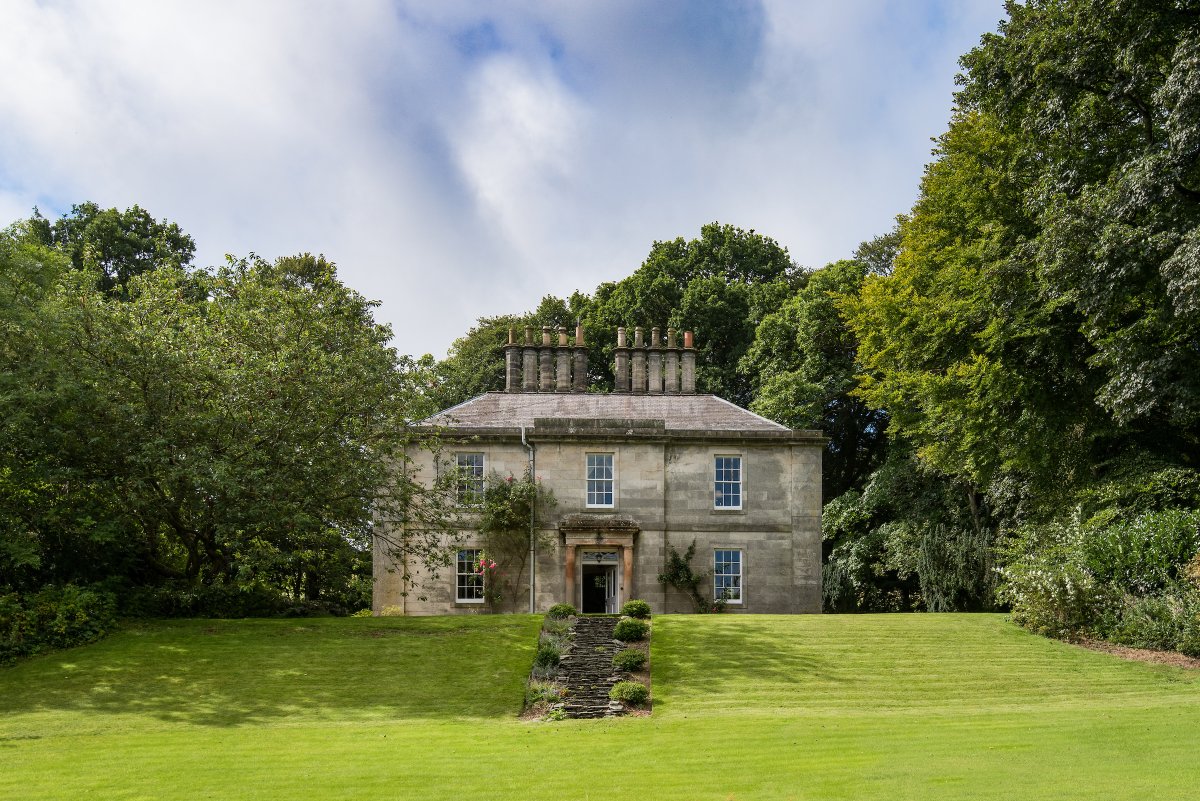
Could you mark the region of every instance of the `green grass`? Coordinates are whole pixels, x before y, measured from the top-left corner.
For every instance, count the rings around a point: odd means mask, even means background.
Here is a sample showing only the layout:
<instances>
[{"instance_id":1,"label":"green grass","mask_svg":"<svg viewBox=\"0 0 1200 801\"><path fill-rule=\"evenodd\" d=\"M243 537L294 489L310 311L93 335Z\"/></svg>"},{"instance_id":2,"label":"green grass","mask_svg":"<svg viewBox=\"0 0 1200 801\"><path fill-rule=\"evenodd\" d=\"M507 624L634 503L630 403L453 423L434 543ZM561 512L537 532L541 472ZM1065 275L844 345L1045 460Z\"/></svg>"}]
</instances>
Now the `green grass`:
<instances>
[{"instance_id":1,"label":"green grass","mask_svg":"<svg viewBox=\"0 0 1200 801\"><path fill-rule=\"evenodd\" d=\"M529 616L279 621L191 621L140 625L93 646L41 657L0 671L0 799L641 799L1054 799L1193 798L1200 775L1200 672L1124 661L1029 635L994 615L656 617L652 656L655 708L652 718L534 723L518 721L524 678L534 652L538 619Z\"/></svg>"}]
</instances>

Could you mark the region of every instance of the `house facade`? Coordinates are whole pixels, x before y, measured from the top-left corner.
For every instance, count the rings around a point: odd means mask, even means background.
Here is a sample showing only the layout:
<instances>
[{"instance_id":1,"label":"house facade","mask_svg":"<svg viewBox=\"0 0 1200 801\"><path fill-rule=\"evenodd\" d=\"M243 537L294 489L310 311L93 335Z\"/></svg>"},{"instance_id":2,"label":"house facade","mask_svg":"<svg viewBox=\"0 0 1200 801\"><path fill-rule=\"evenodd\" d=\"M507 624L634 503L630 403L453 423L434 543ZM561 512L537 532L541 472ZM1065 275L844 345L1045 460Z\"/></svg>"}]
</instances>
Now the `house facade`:
<instances>
[{"instance_id":1,"label":"house facade","mask_svg":"<svg viewBox=\"0 0 1200 801\"><path fill-rule=\"evenodd\" d=\"M381 614L423 615L528 610L531 579L535 611L564 601L585 612L615 612L630 598L645 599L656 613L693 611L690 596L657 582L670 546L682 554L695 543L692 570L705 576L699 591L708 598L725 598L727 612L758 613L820 612L821 606L821 459L824 440L819 431L793 431L713 395L695 393L695 352L689 331L678 344L673 330L662 340L656 327L647 339L638 328L631 343L620 328L615 360L616 392L586 392L587 353L581 328L570 342L565 329L543 329L540 344L527 329L524 344L511 341L506 351L506 391L485 393L423 422L439 436L441 452L413 452L414 467L426 478L454 469L465 521L486 482L524 476L530 468L553 497L554 505L534 517L536 555L500 566L510 592L502 599L489 598L477 564L486 544L476 529L464 527L454 565L434 581L406 587L402 569L383 550L375 553L374 611Z\"/></svg>"}]
</instances>

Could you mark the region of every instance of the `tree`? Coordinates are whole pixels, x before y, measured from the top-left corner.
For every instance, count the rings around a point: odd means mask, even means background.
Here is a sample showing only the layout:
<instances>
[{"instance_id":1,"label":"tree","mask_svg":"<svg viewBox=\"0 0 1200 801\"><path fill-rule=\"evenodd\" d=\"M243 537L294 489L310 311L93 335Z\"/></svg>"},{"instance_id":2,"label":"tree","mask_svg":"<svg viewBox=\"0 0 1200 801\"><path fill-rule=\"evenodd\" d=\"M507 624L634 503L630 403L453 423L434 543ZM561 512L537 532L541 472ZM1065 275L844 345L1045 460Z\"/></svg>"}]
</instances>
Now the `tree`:
<instances>
[{"instance_id":1,"label":"tree","mask_svg":"<svg viewBox=\"0 0 1200 801\"><path fill-rule=\"evenodd\" d=\"M790 427L820 429L829 437L823 475L824 498L833 499L857 484L874 469L882 455L888 416L853 394L858 385L857 340L842 319L835 303L838 296L857 294L869 267L860 261L840 261L805 275L805 283L776 310L763 317L755 332L754 341L741 361L740 370L749 377L756 396L751 410Z\"/></svg>"},{"instance_id":2,"label":"tree","mask_svg":"<svg viewBox=\"0 0 1200 801\"><path fill-rule=\"evenodd\" d=\"M124 301L97 290L96 271L66 270L55 289L42 295L39 320L8 367L27 392L3 398L9 412L28 425L3 428L10 484L37 493L39 487L70 488L70 504L92 497L90 531L103 530L133 562L124 574L142 583L172 579L198 584L260 582L312 597L323 595L369 549L377 520L415 522L381 547L426 559L435 567L449 560L439 536L452 518L440 493L424 491L404 470L410 418L423 413L425 369L389 348L390 329L372 321L372 304L339 282L333 264L307 254L270 263L260 259L234 260L221 269L190 272L165 264L129 278ZM56 535L55 519L31 517L44 545Z\"/></svg>"},{"instance_id":3,"label":"tree","mask_svg":"<svg viewBox=\"0 0 1200 801\"><path fill-rule=\"evenodd\" d=\"M1010 19L965 57L959 107L989 115L1012 138L1023 163L1021 203L1040 228L1029 248L1054 302L1072 306L1082 318L1080 325L1090 347L1089 362L1102 380L1095 398L1120 424L1144 422L1172 432L1157 439L1156 448L1175 443L1194 454L1200 439L1200 203L1200 17L1192 5L1142 0L1041 0L1006 5Z\"/></svg>"},{"instance_id":4,"label":"tree","mask_svg":"<svg viewBox=\"0 0 1200 801\"><path fill-rule=\"evenodd\" d=\"M785 298L798 278L798 270L786 251L773 240L758 233L713 222L702 227L699 239L655 242L643 264L628 279L599 285L584 316L600 383L612 387L611 365L618 327L644 326L648 335L653 326L695 330L698 354L697 382L699 390L713 392L741 405L748 405L752 396L749 379L738 371L738 364L753 338L754 329L763 316Z\"/></svg>"},{"instance_id":5,"label":"tree","mask_svg":"<svg viewBox=\"0 0 1200 801\"><path fill-rule=\"evenodd\" d=\"M191 264L195 248L194 241L174 223L155 220L148 212L136 205L122 212L114 208L101 210L93 201L73 205L70 213L51 223L37 209L23 227L27 236L38 243L58 250L66 255L75 269L93 271L99 273L98 286L102 291L123 295L127 284L135 275L164 266L182 268Z\"/></svg>"}]
</instances>

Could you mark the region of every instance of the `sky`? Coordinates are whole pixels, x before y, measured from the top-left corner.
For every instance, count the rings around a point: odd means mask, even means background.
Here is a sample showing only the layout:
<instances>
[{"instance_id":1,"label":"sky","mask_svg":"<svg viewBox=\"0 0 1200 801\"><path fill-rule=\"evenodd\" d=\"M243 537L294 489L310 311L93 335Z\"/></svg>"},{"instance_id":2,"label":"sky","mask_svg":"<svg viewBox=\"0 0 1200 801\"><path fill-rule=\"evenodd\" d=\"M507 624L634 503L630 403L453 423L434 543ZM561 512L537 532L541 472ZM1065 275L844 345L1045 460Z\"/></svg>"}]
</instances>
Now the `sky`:
<instances>
[{"instance_id":1,"label":"sky","mask_svg":"<svg viewBox=\"0 0 1200 801\"><path fill-rule=\"evenodd\" d=\"M196 265L220 265L226 255L320 253L335 261L342 281L380 304L375 317L392 326L400 353L440 355L481 316L525 312L548 293L563 297L633 273L656 241L697 237L703 224L717 220L771 236L801 265L815 267L850 255L858 244L888 230L913 202L935 138L949 124L958 58L1003 19L1002 0L849 0L506 2L350 0L346 2L183 0L4 0L0 5L0 226L29 215L34 206L53 218L85 200L123 209L136 204L179 225L197 241Z\"/></svg>"}]
</instances>

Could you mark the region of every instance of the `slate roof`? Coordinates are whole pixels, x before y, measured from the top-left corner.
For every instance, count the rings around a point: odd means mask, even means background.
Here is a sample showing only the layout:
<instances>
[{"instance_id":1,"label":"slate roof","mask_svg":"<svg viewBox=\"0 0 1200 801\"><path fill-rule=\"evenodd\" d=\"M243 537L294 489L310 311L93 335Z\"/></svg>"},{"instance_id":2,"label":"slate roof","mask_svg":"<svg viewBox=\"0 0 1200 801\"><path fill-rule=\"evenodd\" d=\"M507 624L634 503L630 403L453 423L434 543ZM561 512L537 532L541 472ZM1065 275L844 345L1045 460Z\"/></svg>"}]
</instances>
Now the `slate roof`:
<instances>
[{"instance_id":1,"label":"slate roof","mask_svg":"<svg viewBox=\"0 0 1200 801\"><path fill-rule=\"evenodd\" d=\"M804 433L819 436L819 432L795 432L712 394L674 395L576 393L522 393L488 392L422 421L424 425L443 426L457 430L530 428L547 427L552 420L561 423L606 420L639 423L660 423L667 432L697 431L793 434Z\"/></svg>"}]
</instances>

